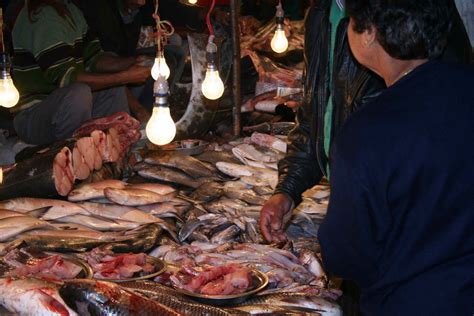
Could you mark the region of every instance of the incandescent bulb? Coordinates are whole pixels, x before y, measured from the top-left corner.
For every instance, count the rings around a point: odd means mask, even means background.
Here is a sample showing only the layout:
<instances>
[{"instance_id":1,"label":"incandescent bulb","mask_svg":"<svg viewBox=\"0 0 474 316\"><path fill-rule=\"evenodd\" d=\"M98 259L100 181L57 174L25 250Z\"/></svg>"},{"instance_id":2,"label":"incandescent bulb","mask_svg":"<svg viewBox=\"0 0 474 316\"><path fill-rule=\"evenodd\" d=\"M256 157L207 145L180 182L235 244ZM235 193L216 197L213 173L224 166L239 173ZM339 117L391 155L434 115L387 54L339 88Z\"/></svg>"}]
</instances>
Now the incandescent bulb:
<instances>
[{"instance_id":1,"label":"incandescent bulb","mask_svg":"<svg viewBox=\"0 0 474 316\"><path fill-rule=\"evenodd\" d=\"M271 48L277 53L282 53L286 51L288 47L288 42L284 29L281 27L277 27L277 29L271 41Z\"/></svg>"},{"instance_id":2,"label":"incandescent bulb","mask_svg":"<svg viewBox=\"0 0 474 316\"><path fill-rule=\"evenodd\" d=\"M7 108L10 108L14 106L18 103L19 99L19 93L15 86L14 85L12 80L9 76L5 78L0 78L0 105Z\"/></svg>"},{"instance_id":3,"label":"incandescent bulb","mask_svg":"<svg viewBox=\"0 0 474 316\"><path fill-rule=\"evenodd\" d=\"M149 140L153 143L157 145L164 145L170 143L174 138L176 134L176 127L171 117L169 107L165 106L155 106L153 109L152 115L146 126L146 134Z\"/></svg>"},{"instance_id":4,"label":"incandescent bulb","mask_svg":"<svg viewBox=\"0 0 474 316\"><path fill-rule=\"evenodd\" d=\"M224 85L219 75L218 70L213 67L208 67L205 77L202 83L202 92L205 97L211 100L215 100L219 98L223 95L224 89Z\"/></svg>"},{"instance_id":5,"label":"incandescent bulb","mask_svg":"<svg viewBox=\"0 0 474 316\"><path fill-rule=\"evenodd\" d=\"M197 0L188 0L188 3L192 4L196 4L197 2Z\"/></svg>"},{"instance_id":6,"label":"incandescent bulb","mask_svg":"<svg viewBox=\"0 0 474 316\"><path fill-rule=\"evenodd\" d=\"M151 74L154 80L157 80L159 76L162 76L168 79L170 74L170 70L163 55L161 55L156 57L153 66L151 70Z\"/></svg>"}]
</instances>

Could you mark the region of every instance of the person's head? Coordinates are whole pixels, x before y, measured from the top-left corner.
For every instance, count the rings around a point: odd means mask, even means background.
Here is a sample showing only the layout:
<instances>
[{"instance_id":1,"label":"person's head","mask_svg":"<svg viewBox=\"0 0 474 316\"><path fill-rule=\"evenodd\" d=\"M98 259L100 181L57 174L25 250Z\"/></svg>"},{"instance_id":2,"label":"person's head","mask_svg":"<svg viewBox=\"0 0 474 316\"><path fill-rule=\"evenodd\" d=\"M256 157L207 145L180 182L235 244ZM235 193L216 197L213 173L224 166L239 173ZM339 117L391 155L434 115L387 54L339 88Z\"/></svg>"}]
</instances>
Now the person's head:
<instances>
[{"instance_id":1,"label":"person's head","mask_svg":"<svg viewBox=\"0 0 474 316\"><path fill-rule=\"evenodd\" d=\"M372 60L370 45L380 45L387 54L396 59L405 60L434 59L441 55L447 42L447 37L451 24L451 8L447 2L451 0L345 0L345 6L350 18L348 33L349 41L353 54L360 63L370 68Z\"/></svg>"},{"instance_id":2,"label":"person's head","mask_svg":"<svg viewBox=\"0 0 474 316\"><path fill-rule=\"evenodd\" d=\"M146 1L147 0L123 0L124 6L126 8L131 10L135 10L140 8L141 7L145 5Z\"/></svg>"}]
</instances>

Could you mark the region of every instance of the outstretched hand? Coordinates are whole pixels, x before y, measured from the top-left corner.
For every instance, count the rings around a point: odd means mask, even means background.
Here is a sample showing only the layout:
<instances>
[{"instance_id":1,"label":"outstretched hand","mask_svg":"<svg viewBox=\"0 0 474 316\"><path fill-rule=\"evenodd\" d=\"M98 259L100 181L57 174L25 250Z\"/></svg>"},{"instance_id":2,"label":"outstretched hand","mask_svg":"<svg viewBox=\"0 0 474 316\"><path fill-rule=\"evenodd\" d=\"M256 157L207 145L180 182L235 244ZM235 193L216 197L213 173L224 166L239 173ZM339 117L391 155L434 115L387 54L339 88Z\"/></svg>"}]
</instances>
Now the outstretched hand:
<instances>
[{"instance_id":1,"label":"outstretched hand","mask_svg":"<svg viewBox=\"0 0 474 316\"><path fill-rule=\"evenodd\" d=\"M263 206L260 215L260 229L265 240L269 242L278 242L286 240L286 234L284 232L292 214L292 206L293 202L291 198L282 193L277 193L270 198Z\"/></svg>"}]
</instances>

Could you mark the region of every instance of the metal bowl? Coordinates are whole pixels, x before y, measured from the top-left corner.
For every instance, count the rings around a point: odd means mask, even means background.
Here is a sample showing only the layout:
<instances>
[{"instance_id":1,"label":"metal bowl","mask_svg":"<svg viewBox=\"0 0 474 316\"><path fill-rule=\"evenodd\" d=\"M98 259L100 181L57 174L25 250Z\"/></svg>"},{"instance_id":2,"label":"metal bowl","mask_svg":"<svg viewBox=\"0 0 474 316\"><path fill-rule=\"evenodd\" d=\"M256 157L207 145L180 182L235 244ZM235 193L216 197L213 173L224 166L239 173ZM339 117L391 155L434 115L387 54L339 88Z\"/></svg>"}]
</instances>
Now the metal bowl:
<instances>
[{"instance_id":1,"label":"metal bowl","mask_svg":"<svg viewBox=\"0 0 474 316\"><path fill-rule=\"evenodd\" d=\"M147 262L151 264L155 267L155 272L145 275L137 277L131 278L117 279L113 279L101 278L93 277L94 279L106 281L114 282L118 283L123 282L137 281L150 279L155 277L161 274L166 271L167 267L166 263L165 262L161 260L151 256L147 256Z\"/></svg>"},{"instance_id":2,"label":"metal bowl","mask_svg":"<svg viewBox=\"0 0 474 316\"><path fill-rule=\"evenodd\" d=\"M219 306L230 305L235 305L239 304L243 302L251 296L257 293L265 288L268 284L269 280L266 274L257 270L251 270L252 277L254 286L249 291L242 293L238 294L226 295L208 295L191 292L186 290L175 287L175 290L180 293L186 295L199 302L211 305Z\"/></svg>"},{"instance_id":3,"label":"metal bowl","mask_svg":"<svg viewBox=\"0 0 474 316\"><path fill-rule=\"evenodd\" d=\"M81 267L81 272L74 278L88 279L92 278L93 274L93 271L89 264L73 255L51 252L45 252L45 254L52 255L57 255L61 257L65 260L71 262L76 265L80 267ZM0 273L0 277L4 277L8 275L9 270L4 269ZM5 267L9 267L3 261L3 259L0 259L0 264L1 264ZM1 312L0 315L2 315Z\"/></svg>"}]
</instances>

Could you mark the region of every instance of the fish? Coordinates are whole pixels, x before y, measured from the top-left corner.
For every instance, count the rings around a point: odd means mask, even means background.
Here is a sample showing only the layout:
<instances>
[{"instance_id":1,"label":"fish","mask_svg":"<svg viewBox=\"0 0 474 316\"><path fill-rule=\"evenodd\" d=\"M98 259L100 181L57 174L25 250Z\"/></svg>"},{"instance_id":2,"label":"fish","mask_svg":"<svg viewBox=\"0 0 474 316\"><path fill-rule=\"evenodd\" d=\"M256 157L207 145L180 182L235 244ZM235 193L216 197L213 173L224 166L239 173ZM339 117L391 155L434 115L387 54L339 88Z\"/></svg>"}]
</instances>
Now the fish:
<instances>
[{"instance_id":1,"label":"fish","mask_svg":"<svg viewBox=\"0 0 474 316\"><path fill-rule=\"evenodd\" d=\"M127 221L137 223L150 223L158 221L155 217L147 213L135 208L127 206L114 205L110 204L104 204L89 202L84 202L79 205L89 212L89 213L102 218L106 218L116 220Z\"/></svg>"},{"instance_id":2,"label":"fish","mask_svg":"<svg viewBox=\"0 0 474 316\"><path fill-rule=\"evenodd\" d=\"M126 288L143 294L183 314L184 315L195 315L218 316L241 315L247 315L247 313L228 310L210 305L198 303L188 299L187 297L171 288L158 284L160 283L146 281L142 282L124 282L120 284Z\"/></svg>"},{"instance_id":3,"label":"fish","mask_svg":"<svg viewBox=\"0 0 474 316\"><path fill-rule=\"evenodd\" d=\"M109 179L111 180L106 180L98 182L88 183L79 186L71 191L68 196L68 200L73 202L82 201L100 198L104 198L104 188L112 188L121 189L126 187L127 183L119 180Z\"/></svg>"},{"instance_id":4,"label":"fish","mask_svg":"<svg viewBox=\"0 0 474 316\"><path fill-rule=\"evenodd\" d=\"M180 185L183 185L188 187L195 188L199 187L203 183L197 180L186 174L180 171L160 166L142 166L138 171L139 175L146 178L151 179L163 181Z\"/></svg>"},{"instance_id":5,"label":"fish","mask_svg":"<svg viewBox=\"0 0 474 316\"><path fill-rule=\"evenodd\" d=\"M108 282L88 280L75 280L65 282L59 289L59 294L69 307L82 315L88 314L93 315L130 315L143 316L147 315L178 316L183 315L158 302L124 289L116 284Z\"/></svg>"},{"instance_id":6,"label":"fish","mask_svg":"<svg viewBox=\"0 0 474 316\"><path fill-rule=\"evenodd\" d=\"M270 186L264 185L266 186L254 186L253 189L255 192L261 196L264 195L271 195L275 192L274 191Z\"/></svg>"},{"instance_id":7,"label":"fish","mask_svg":"<svg viewBox=\"0 0 474 316\"><path fill-rule=\"evenodd\" d=\"M87 211L75 204L67 201L52 199L33 198L25 197L7 200L0 202L0 208L23 212L27 212L41 209L46 210L42 216L42 220L52 220L64 216L80 214L85 215L90 215Z\"/></svg>"},{"instance_id":8,"label":"fish","mask_svg":"<svg viewBox=\"0 0 474 316\"><path fill-rule=\"evenodd\" d=\"M260 146L266 147L270 149L274 149L277 150L282 153L286 153L287 149L287 143L279 138L278 137L267 134L260 133L256 132L254 132L251 136L251 141L256 144Z\"/></svg>"},{"instance_id":9,"label":"fish","mask_svg":"<svg viewBox=\"0 0 474 316\"><path fill-rule=\"evenodd\" d=\"M167 202L171 200L175 193L170 193L166 195L162 195L154 192L141 189L127 188L123 189L107 188L103 190L107 199L117 204L127 206L134 206L145 205L162 202Z\"/></svg>"},{"instance_id":10,"label":"fish","mask_svg":"<svg viewBox=\"0 0 474 316\"><path fill-rule=\"evenodd\" d=\"M75 178L73 174L72 157L72 153L68 147L56 147L54 148L47 148L44 152L36 154L29 158L18 162L10 171L3 173L3 181L0 185L0 200L23 196L44 197L53 197L59 195L63 196L67 195L72 188Z\"/></svg>"},{"instance_id":11,"label":"fish","mask_svg":"<svg viewBox=\"0 0 474 316\"><path fill-rule=\"evenodd\" d=\"M226 197L233 199L238 199L253 205L262 205L266 202L266 198L263 197L256 194L252 189L244 188L245 187L237 188L239 187L234 188L230 186L226 186L228 187L224 187L224 193Z\"/></svg>"},{"instance_id":12,"label":"fish","mask_svg":"<svg viewBox=\"0 0 474 316\"><path fill-rule=\"evenodd\" d=\"M241 230L237 225L232 225L218 233L213 235L210 240L212 243L221 244L231 241L232 241L240 234Z\"/></svg>"},{"instance_id":13,"label":"fish","mask_svg":"<svg viewBox=\"0 0 474 316\"><path fill-rule=\"evenodd\" d=\"M294 128L296 124L293 122L274 122L272 123L266 122L260 124L251 126L244 126L242 129L243 132L251 133L256 132L262 133L277 134L288 135L289 131L293 129Z\"/></svg>"},{"instance_id":14,"label":"fish","mask_svg":"<svg viewBox=\"0 0 474 316\"><path fill-rule=\"evenodd\" d=\"M328 279L325 272L322 267L322 265L318 257L311 251L307 249L303 249L300 253L299 258L305 268L314 275L317 279L318 284L317 285L324 288L327 285Z\"/></svg>"},{"instance_id":15,"label":"fish","mask_svg":"<svg viewBox=\"0 0 474 316\"><path fill-rule=\"evenodd\" d=\"M270 305L260 304L256 304L252 305L245 305L232 308L237 311L247 312L252 315L256 315L263 316L261 315L282 316L320 316L321 314L312 310L305 309L301 308L295 309Z\"/></svg>"},{"instance_id":16,"label":"fish","mask_svg":"<svg viewBox=\"0 0 474 316\"><path fill-rule=\"evenodd\" d=\"M186 155L176 152L152 152L145 157L144 161L149 164L156 165L160 165L174 168L178 169L195 178L206 177L211 177L215 176L215 170L210 169L210 168L199 160L191 156Z\"/></svg>"},{"instance_id":17,"label":"fish","mask_svg":"<svg viewBox=\"0 0 474 316\"><path fill-rule=\"evenodd\" d=\"M12 280L14 279L0 279L0 304L13 313L17 313L21 315L30 316L50 316L55 315L66 316L64 315L75 316L79 314L70 309L58 293L58 287L56 284L42 280L32 278Z\"/></svg>"},{"instance_id":18,"label":"fish","mask_svg":"<svg viewBox=\"0 0 474 316\"><path fill-rule=\"evenodd\" d=\"M12 217L4 218L0 220L0 242L6 241L26 231L38 229L55 229L55 227L49 223L45 221L33 217L27 216L20 216L16 217Z\"/></svg>"},{"instance_id":19,"label":"fish","mask_svg":"<svg viewBox=\"0 0 474 316\"><path fill-rule=\"evenodd\" d=\"M216 199L222 196L224 192L223 188L221 184L217 182L209 182L200 186L195 190L193 192L190 196L191 199L202 202L208 202L212 200Z\"/></svg>"},{"instance_id":20,"label":"fish","mask_svg":"<svg viewBox=\"0 0 474 316\"><path fill-rule=\"evenodd\" d=\"M217 162L216 167L222 172L232 177L237 177L239 178L243 176L259 178L262 182L269 185L273 188L275 188L278 181L278 172L273 170L266 169L247 166L242 165L223 162Z\"/></svg>"},{"instance_id":21,"label":"fish","mask_svg":"<svg viewBox=\"0 0 474 316\"><path fill-rule=\"evenodd\" d=\"M148 190L146 191L151 191L158 194L165 195L175 192L176 192L176 189L170 186L162 184L156 183L140 183L138 184L130 184L129 183L128 188L139 189Z\"/></svg>"},{"instance_id":22,"label":"fish","mask_svg":"<svg viewBox=\"0 0 474 316\"><path fill-rule=\"evenodd\" d=\"M43 209L21 212L14 211L2 209L0 209L0 220L6 218L22 216L29 216L37 218L41 216L47 209L48 208L43 208Z\"/></svg>"},{"instance_id":23,"label":"fish","mask_svg":"<svg viewBox=\"0 0 474 316\"><path fill-rule=\"evenodd\" d=\"M315 311L319 313L323 316L342 316L342 311L339 305L324 299L318 296L314 295L295 293L279 293L277 294L273 294L257 296L252 297L240 305L249 305L253 304L260 305L260 304L290 308L302 308Z\"/></svg>"},{"instance_id":24,"label":"fish","mask_svg":"<svg viewBox=\"0 0 474 316\"><path fill-rule=\"evenodd\" d=\"M183 220L182 216L190 207L190 205L186 205L182 206L173 205L172 203L165 202L163 203L159 203L141 206L138 206L137 208L154 216L160 218L170 218L168 217L174 218L182 222Z\"/></svg>"},{"instance_id":25,"label":"fish","mask_svg":"<svg viewBox=\"0 0 474 316\"><path fill-rule=\"evenodd\" d=\"M233 155L231 151L206 151L195 157L198 159L202 161L210 163L214 166L217 162L221 161L229 163L239 163L239 160Z\"/></svg>"},{"instance_id":26,"label":"fish","mask_svg":"<svg viewBox=\"0 0 474 316\"><path fill-rule=\"evenodd\" d=\"M56 221L67 223L74 223L86 226L95 230L102 231L118 231L136 228L140 225L139 223L120 220L113 220L105 218L101 218L77 214L73 215L66 216L56 219Z\"/></svg>"}]
</instances>

